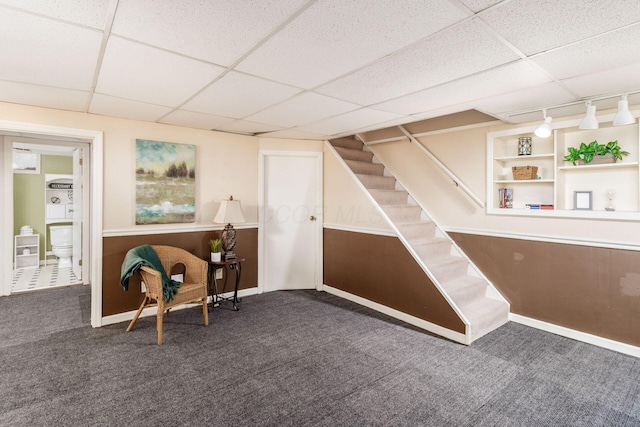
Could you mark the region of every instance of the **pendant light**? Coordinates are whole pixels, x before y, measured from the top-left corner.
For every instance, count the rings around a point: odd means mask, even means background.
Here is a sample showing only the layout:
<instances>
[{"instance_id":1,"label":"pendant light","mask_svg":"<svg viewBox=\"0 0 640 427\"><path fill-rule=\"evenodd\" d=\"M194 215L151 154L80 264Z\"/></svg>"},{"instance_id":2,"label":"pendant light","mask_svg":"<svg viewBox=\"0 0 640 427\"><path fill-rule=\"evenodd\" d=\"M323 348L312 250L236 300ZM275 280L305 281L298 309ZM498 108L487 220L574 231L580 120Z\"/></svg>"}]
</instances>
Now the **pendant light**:
<instances>
[{"instance_id":1,"label":"pendant light","mask_svg":"<svg viewBox=\"0 0 640 427\"><path fill-rule=\"evenodd\" d=\"M551 134L551 127L550 125L553 117L547 116L546 108L541 111L543 112L544 122L537 127L534 132L536 136L540 137L541 138L548 138Z\"/></svg>"},{"instance_id":2,"label":"pendant light","mask_svg":"<svg viewBox=\"0 0 640 427\"><path fill-rule=\"evenodd\" d=\"M587 110L586 115L580 123L579 128L582 129L599 129L599 124L595 114L596 112L596 106L591 105L591 101L586 101Z\"/></svg>"},{"instance_id":3,"label":"pendant light","mask_svg":"<svg viewBox=\"0 0 640 427\"><path fill-rule=\"evenodd\" d=\"M627 95L623 95L622 100L618 101L618 111L614 118L613 125L615 126L626 125L634 123L635 119L629 110L628 104Z\"/></svg>"}]
</instances>

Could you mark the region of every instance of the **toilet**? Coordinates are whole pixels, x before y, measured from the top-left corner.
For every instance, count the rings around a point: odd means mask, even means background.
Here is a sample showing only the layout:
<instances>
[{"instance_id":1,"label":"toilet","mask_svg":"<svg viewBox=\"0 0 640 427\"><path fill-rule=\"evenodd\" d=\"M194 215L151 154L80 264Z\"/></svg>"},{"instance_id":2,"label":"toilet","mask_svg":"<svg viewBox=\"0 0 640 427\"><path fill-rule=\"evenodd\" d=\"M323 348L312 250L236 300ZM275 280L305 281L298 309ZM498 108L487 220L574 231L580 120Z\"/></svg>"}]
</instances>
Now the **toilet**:
<instances>
[{"instance_id":1,"label":"toilet","mask_svg":"<svg viewBox=\"0 0 640 427\"><path fill-rule=\"evenodd\" d=\"M73 246L73 242L72 225L66 226L49 226L50 231L52 250L53 254L58 258L58 268L68 268L72 267L72 263L71 259Z\"/></svg>"}]
</instances>

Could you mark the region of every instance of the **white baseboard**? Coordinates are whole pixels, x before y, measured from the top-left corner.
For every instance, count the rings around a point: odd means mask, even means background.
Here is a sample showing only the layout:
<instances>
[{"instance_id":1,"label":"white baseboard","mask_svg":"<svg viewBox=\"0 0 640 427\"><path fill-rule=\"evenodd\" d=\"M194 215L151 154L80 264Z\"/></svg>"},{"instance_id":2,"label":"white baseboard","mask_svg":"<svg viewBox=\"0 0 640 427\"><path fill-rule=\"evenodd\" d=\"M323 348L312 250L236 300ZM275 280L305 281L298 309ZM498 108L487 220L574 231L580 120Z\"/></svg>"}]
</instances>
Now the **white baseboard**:
<instances>
[{"instance_id":1,"label":"white baseboard","mask_svg":"<svg viewBox=\"0 0 640 427\"><path fill-rule=\"evenodd\" d=\"M388 307L383 305L329 286L325 284L321 289L326 292L351 301L407 323L459 343L464 344L468 344L465 334L453 331L427 321Z\"/></svg>"},{"instance_id":2,"label":"white baseboard","mask_svg":"<svg viewBox=\"0 0 640 427\"><path fill-rule=\"evenodd\" d=\"M513 322L538 329L568 338L628 355L636 357L640 357L640 347L634 346L609 339L571 329L531 318L516 314L510 313L509 318Z\"/></svg>"},{"instance_id":3,"label":"white baseboard","mask_svg":"<svg viewBox=\"0 0 640 427\"><path fill-rule=\"evenodd\" d=\"M121 313L113 315L102 317L102 321L101 326L131 321L133 318L137 310ZM253 288L238 290L238 297L241 298L247 296L258 294L258 287ZM140 317L156 316L157 312L157 307L148 307L143 310ZM187 308L196 307L200 304L186 304L177 306L171 309L173 311L181 310ZM225 298L233 297L233 292L228 292L220 295Z\"/></svg>"}]
</instances>

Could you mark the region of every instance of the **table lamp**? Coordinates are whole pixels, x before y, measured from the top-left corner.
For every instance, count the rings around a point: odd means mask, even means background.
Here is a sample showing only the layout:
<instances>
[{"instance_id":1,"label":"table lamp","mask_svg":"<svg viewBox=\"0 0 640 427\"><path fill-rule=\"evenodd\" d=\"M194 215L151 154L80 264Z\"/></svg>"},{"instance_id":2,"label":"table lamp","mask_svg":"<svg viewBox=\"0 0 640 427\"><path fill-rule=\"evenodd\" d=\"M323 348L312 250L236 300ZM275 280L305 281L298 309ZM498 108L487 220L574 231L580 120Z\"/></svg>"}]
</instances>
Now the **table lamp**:
<instances>
[{"instance_id":1,"label":"table lamp","mask_svg":"<svg viewBox=\"0 0 640 427\"><path fill-rule=\"evenodd\" d=\"M236 231L232 225L232 223L244 223L245 221L242 212L240 200L234 200L232 195L228 200L222 200L221 205L213 220L213 223L226 224L221 236L223 253L223 260L235 259L237 257L234 251L236 244Z\"/></svg>"}]
</instances>

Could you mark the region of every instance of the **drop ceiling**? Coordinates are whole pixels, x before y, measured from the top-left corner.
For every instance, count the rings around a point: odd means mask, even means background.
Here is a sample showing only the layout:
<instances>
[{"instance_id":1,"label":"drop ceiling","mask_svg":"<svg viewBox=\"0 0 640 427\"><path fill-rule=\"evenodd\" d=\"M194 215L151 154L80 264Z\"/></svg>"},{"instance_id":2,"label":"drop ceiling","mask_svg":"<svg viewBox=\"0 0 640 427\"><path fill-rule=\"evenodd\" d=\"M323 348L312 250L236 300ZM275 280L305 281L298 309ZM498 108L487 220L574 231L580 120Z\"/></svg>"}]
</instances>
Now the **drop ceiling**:
<instances>
[{"instance_id":1,"label":"drop ceiling","mask_svg":"<svg viewBox=\"0 0 640 427\"><path fill-rule=\"evenodd\" d=\"M0 0L0 101L220 131L286 138L324 139L408 123L474 109L511 124L543 118L540 109L562 106L548 113L576 114L586 111L582 101L631 92L630 103L640 104L640 3L636 0L510 0L259 0L88 0ZM616 97L594 101L599 109L615 107Z\"/></svg>"}]
</instances>

